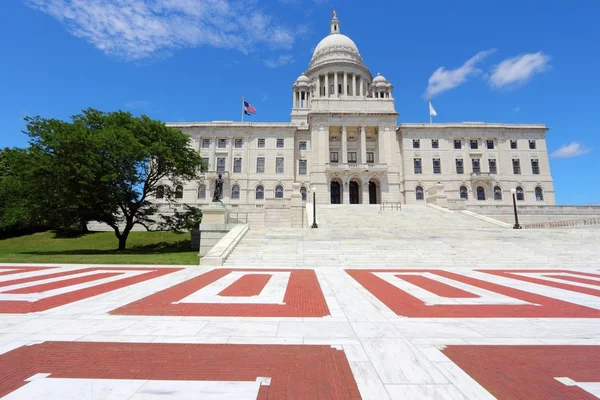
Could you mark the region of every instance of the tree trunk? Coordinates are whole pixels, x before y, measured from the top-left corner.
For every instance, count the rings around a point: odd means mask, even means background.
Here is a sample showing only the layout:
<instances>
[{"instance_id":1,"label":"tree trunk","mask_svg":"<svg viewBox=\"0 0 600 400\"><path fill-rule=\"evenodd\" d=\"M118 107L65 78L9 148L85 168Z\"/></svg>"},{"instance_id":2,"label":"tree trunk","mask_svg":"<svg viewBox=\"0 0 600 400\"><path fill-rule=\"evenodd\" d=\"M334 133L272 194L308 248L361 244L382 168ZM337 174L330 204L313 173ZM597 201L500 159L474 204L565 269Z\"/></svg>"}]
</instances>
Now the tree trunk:
<instances>
[{"instance_id":1,"label":"tree trunk","mask_svg":"<svg viewBox=\"0 0 600 400\"><path fill-rule=\"evenodd\" d=\"M129 234L133 227L133 223L128 221L123 231L119 237L119 246L117 250L122 251L126 249L126 242Z\"/></svg>"}]
</instances>

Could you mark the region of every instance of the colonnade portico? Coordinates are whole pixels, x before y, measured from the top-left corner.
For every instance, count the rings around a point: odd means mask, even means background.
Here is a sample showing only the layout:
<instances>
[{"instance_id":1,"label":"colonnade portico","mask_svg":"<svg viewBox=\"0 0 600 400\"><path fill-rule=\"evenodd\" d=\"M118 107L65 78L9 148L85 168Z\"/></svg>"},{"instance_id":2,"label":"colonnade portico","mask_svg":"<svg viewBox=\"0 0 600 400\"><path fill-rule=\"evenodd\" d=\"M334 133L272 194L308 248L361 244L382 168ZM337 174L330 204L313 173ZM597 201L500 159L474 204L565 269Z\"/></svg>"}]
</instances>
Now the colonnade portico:
<instances>
[{"instance_id":1,"label":"colonnade portico","mask_svg":"<svg viewBox=\"0 0 600 400\"><path fill-rule=\"evenodd\" d=\"M315 96L319 98L327 98L334 97L338 95L343 96L353 96L364 97L369 93L370 83L371 81L361 75L351 72L327 72L329 73L319 74L316 79L317 89ZM340 91L340 81L342 82Z\"/></svg>"}]
</instances>

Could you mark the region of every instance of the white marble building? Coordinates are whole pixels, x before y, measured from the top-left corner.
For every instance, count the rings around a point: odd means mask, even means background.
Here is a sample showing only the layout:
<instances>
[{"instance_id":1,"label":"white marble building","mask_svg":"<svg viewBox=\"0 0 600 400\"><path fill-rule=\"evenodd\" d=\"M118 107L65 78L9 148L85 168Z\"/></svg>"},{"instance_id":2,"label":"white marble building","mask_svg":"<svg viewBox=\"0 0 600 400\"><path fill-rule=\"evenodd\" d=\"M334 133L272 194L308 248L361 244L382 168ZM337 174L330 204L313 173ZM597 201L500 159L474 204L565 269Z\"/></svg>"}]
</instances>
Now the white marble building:
<instances>
[{"instance_id":1,"label":"white marble building","mask_svg":"<svg viewBox=\"0 0 600 400\"><path fill-rule=\"evenodd\" d=\"M340 32L340 22L334 14L329 33L316 47L307 69L292 85L291 123L261 123L224 121L168 123L192 137L192 144L210 165L203 181L187 183L184 187L177 187L182 203L201 205L211 203L216 173L222 173L225 180L223 202L233 207L238 206L260 207L265 204L287 203L296 187L305 196L316 188L317 203L365 204L385 202L410 203L425 202L435 184L441 183L449 200L464 198L466 204L511 205L510 189L516 189L519 203L530 205L555 205L555 197L545 138L547 126L530 124L449 123L435 124L397 123L399 115L395 108L393 86L380 74L373 76L365 64L354 42Z\"/></svg>"}]
</instances>

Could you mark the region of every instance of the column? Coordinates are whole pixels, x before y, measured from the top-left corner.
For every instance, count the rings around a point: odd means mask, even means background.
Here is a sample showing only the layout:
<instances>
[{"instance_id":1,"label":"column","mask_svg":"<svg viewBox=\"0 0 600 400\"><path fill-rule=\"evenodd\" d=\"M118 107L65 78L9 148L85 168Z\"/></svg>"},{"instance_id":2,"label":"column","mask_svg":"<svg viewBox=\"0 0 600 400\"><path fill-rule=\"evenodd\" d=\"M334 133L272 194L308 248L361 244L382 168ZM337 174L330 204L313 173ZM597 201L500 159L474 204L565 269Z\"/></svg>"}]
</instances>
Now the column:
<instances>
[{"instance_id":1,"label":"column","mask_svg":"<svg viewBox=\"0 0 600 400\"><path fill-rule=\"evenodd\" d=\"M310 102L310 91L307 91L306 94L305 108L309 108Z\"/></svg>"},{"instance_id":2,"label":"column","mask_svg":"<svg viewBox=\"0 0 600 400\"><path fill-rule=\"evenodd\" d=\"M361 153L360 163L366 163L367 159L366 158L366 127L365 125L361 125L360 142L360 155Z\"/></svg>"},{"instance_id":3,"label":"column","mask_svg":"<svg viewBox=\"0 0 600 400\"><path fill-rule=\"evenodd\" d=\"M359 96L363 97L363 79L361 75L359 78Z\"/></svg>"},{"instance_id":4,"label":"column","mask_svg":"<svg viewBox=\"0 0 600 400\"><path fill-rule=\"evenodd\" d=\"M296 91L297 90L293 89L293 95L292 104L292 108L296 108Z\"/></svg>"},{"instance_id":5,"label":"column","mask_svg":"<svg viewBox=\"0 0 600 400\"><path fill-rule=\"evenodd\" d=\"M352 96L356 96L357 95L356 90L356 74L352 74Z\"/></svg>"},{"instance_id":6,"label":"column","mask_svg":"<svg viewBox=\"0 0 600 400\"><path fill-rule=\"evenodd\" d=\"M329 76L327 73L325 76L325 96L327 99L330 95L329 94Z\"/></svg>"},{"instance_id":7,"label":"column","mask_svg":"<svg viewBox=\"0 0 600 400\"><path fill-rule=\"evenodd\" d=\"M216 171L216 160L215 155L217 143L217 138L212 136L211 141L211 145L209 163L209 171L212 166L212 171Z\"/></svg>"},{"instance_id":8,"label":"column","mask_svg":"<svg viewBox=\"0 0 600 400\"><path fill-rule=\"evenodd\" d=\"M348 163L347 156L348 151L347 148L347 128L346 126L342 126L342 136L341 141L342 147L341 151L342 153L341 162L345 164Z\"/></svg>"},{"instance_id":9,"label":"column","mask_svg":"<svg viewBox=\"0 0 600 400\"><path fill-rule=\"evenodd\" d=\"M387 163L387 156L388 152L391 152L391 148L386 150L385 143L387 142L387 138L388 132L385 132L385 127L380 125L378 128L377 137L378 144L377 151L377 157L376 162L381 164L382 163Z\"/></svg>"},{"instance_id":10,"label":"column","mask_svg":"<svg viewBox=\"0 0 600 400\"><path fill-rule=\"evenodd\" d=\"M348 95L348 90L347 92L348 85L347 72L344 72L343 79L343 83L342 94L346 96Z\"/></svg>"},{"instance_id":11,"label":"column","mask_svg":"<svg viewBox=\"0 0 600 400\"><path fill-rule=\"evenodd\" d=\"M317 78L317 98L322 97L321 94L321 76L320 74Z\"/></svg>"},{"instance_id":12,"label":"column","mask_svg":"<svg viewBox=\"0 0 600 400\"><path fill-rule=\"evenodd\" d=\"M338 91L338 74L336 71L334 74L334 97L337 97Z\"/></svg>"},{"instance_id":13,"label":"column","mask_svg":"<svg viewBox=\"0 0 600 400\"><path fill-rule=\"evenodd\" d=\"M233 160L232 156L233 144L234 139L233 137L229 137L228 140L228 158L227 167L226 167L230 174L233 172Z\"/></svg>"},{"instance_id":14,"label":"column","mask_svg":"<svg viewBox=\"0 0 600 400\"><path fill-rule=\"evenodd\" d=\"M344 182L342 186L342 204L350 204L349 188L349 184L346 182Z\"/></svg>"}]
</instances>

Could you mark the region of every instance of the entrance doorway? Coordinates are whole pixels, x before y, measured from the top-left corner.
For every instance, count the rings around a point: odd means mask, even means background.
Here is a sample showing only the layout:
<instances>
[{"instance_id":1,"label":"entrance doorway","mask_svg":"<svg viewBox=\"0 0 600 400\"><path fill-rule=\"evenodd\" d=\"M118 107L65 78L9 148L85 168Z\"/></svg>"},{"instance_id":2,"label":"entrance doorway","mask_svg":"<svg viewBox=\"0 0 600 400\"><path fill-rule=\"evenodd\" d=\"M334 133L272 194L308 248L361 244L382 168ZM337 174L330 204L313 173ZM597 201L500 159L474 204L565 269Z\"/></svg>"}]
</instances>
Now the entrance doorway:
<instances>
[{"instance_id":1,"label":"entrance doorway","mask_svg":"<svg viewBox=\"0 0 600 400\"><path fill-rule=\"evenodd\" d=\"M369 181L369 204L378 204L377 191L378 193L377 186L377 185L373 180Z\"/></svg>"},{"instance_id":2,"label":"entrance doorway","mask_svg":"<svg viewBox=\"0 0 600 400\"><path fill-rule=\"evenodd\" d=\"M354 181L350 181L349 184L349 196L350 204L358 204L360 203L359 198L359 186L358 182Z\"/></svg>"},{"instance_id":3,"label":"entrance doorway","mask_svg":"<svg viewBox=\"0 0 600 400\"><path fill-rule=\"evenodd\" d=\"M339 182L337 181L332 181L330 185L331 203L332 204L341 204L341 186Z\"/></svg>"}]
</instances>

